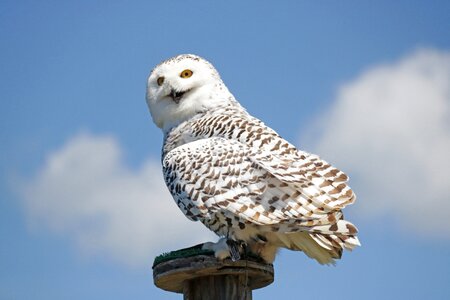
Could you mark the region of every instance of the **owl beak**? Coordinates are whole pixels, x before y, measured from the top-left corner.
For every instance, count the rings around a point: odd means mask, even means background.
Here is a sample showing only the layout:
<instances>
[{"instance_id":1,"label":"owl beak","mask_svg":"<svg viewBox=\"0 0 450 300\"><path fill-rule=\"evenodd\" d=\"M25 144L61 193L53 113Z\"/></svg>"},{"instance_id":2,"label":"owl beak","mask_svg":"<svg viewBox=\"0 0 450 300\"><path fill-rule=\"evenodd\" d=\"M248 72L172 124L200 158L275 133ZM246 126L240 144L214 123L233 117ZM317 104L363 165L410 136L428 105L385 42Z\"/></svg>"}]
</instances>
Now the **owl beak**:
<instances>
[{"instance_id":1,"label":"owl beak","mask_svg":"<svg viewBox=\"0 0 450 300\"><path fill-rule=\"evenodd\" d=\"M169 95L169 97L171 97L174 102L178 104L183 96L187 91L180 91L178 92L172 89Z\"/></svg>"}]
</instances>

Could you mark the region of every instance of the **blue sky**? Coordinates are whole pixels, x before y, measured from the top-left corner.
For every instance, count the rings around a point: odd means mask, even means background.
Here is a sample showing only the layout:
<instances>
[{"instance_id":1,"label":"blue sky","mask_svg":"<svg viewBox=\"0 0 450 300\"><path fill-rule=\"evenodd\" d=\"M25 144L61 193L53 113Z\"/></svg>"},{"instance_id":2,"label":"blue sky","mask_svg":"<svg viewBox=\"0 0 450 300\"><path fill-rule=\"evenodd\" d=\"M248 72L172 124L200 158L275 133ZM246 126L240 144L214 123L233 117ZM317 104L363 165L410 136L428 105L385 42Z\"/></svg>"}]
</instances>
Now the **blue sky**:
<instances>
[{"instance_id":1,"label":"blue sky","mask_svg":"<svg viewBox=\"0 0 450 300\"><path fill-rule=\"evenodd\" d=\"M4 1L0 2L0 237L0 299L181 299L153 287L151 266L154 254L187 246L211 237L201 225L190 224L176 209L162 183L158 164L162 135L152 122L145 103L146 78L154 65L167 58L182 53L193 53L205 57L215 65L230 90L247 109L300 148L315 152L347 172L358 197L357 203L347 210L346 216L358 226L363 247L345 255L336 267L323 267L296 252L281 251L276 261L276 282L269 287L254 293L256 299L334 298L339 299L450 299L450 194L447 157L450 150L450 44L449 25L450 5L444 1L398 1L308 2L230 1L218 3L205 1Z\"/></svg>"}]
</instances>

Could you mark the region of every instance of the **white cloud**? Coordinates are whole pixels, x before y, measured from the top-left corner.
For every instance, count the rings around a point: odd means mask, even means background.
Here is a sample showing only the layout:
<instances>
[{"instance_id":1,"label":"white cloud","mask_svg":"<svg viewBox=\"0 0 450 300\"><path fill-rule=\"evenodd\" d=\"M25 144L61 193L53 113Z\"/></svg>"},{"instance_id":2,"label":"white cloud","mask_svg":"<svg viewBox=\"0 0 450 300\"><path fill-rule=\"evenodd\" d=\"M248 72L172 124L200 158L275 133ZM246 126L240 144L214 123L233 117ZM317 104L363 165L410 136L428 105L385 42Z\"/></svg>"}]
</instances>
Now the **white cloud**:
<instances>
[{"instance_id":1,"label":"white cloud","mask_svg":"<svg viewBox=\"0 0 450 300\"><path fill-rule=\"evenodd\" d=\"M373 67L340 89L336 100L328 113L320 117L308 133L303 136L302 144L311 145L310 149L347 171L355 180L351 182L358 193L358 201L355 208L361 215L376 217L387 215L393 217L405 229L424 234L450 237L450 53L429 49L422 49L394 63Z\"/></svg>"},{"instance_id":2,"label":"white cloud","mask_svg":"<svg viewBox=\"0 0 450 300\"><path fill-rule=\"evenodd\" d=\"M38 228L48 228L74 239L83 251L94 254L104 255L133 266L150 266L154 256L163 252L189 246L213 238L212 234L199 223L190 222L176 206L163 182L160 163L150 159L138 170L132 170L126 166L122 159L120 146L113 136L94 136L87 134L79 134L71 139L62 147L48 156L45 164L32 180L28 181L21 189L28 217L32 224Z\"/></svg>"}]
</instances>

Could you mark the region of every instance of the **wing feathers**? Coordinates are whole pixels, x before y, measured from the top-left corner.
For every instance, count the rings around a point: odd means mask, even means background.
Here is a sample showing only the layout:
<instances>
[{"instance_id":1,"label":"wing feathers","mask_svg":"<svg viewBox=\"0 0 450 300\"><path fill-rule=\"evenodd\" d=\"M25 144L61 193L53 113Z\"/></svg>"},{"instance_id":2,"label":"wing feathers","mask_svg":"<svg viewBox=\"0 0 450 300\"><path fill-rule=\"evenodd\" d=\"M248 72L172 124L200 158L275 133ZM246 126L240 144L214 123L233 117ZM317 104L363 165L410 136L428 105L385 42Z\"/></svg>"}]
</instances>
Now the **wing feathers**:
<instances>
[{"instance_id":1,"label":"wing feathers","mask_svg":"<svg viewBox=\"0 0 450 300\"><path fill-rule=\"evenodd\" d=\"M353 192L346 184L348 177L342 172L315 156L302 152L297 156L279 157L273 153L249 147L237 141L217 137L194 141L176 148L168 153L163 161L163 168L167 185L181 210L193 220L201 220L212 219L221 214L226 219L234 219L259 225L268 230L287 234L279 238L281 242L307 252L314 242L330 252L333 259L340 255L338 249L344 248L351 249L360 243L355 236L357 232L355 225L342 219L341 209L355 200ZM310 233L310 240L293 233L305 231ZM306 244L299 246L307 240ZM327 261L322 257L322 261Z\"/></svg>"}]
</instances>

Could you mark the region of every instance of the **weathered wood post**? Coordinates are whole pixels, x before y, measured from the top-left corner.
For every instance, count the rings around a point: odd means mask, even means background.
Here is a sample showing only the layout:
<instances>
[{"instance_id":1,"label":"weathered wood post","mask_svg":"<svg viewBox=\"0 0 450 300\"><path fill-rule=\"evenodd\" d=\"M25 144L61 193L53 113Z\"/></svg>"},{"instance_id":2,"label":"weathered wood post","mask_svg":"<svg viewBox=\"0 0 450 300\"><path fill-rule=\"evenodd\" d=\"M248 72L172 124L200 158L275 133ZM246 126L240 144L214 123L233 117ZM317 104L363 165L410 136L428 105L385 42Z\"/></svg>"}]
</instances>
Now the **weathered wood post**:
<instances>
[{"instance_id":1,"label":"weathered wood post","mask_svg":"<svg viewBox=\"0 0 450 300\"><path fill-rule=\"evenodd\" d=\"M154 284L158 287L164 290L183 294L185 300L252 300L252 290L265 287L273 282L274 278L274 270L272 264L266 264L256 257L248 256L244 257L240 260L234 262L229 259L222 261L217 260L214 256L212 252L203 250L198 246L180 250L161 255L156 258L153 267L153 272Z\"/></svg>"}]
</instances>

